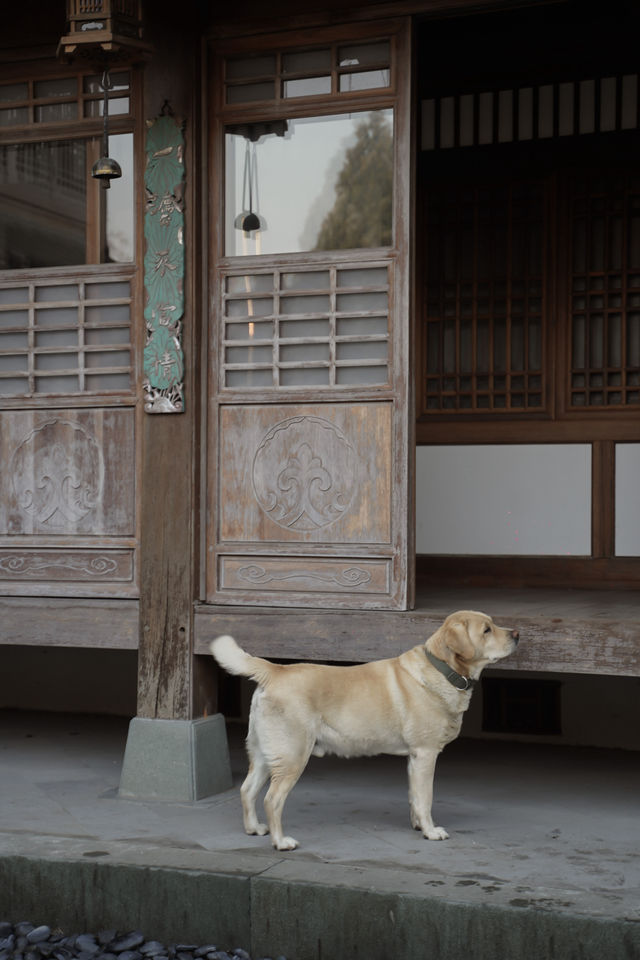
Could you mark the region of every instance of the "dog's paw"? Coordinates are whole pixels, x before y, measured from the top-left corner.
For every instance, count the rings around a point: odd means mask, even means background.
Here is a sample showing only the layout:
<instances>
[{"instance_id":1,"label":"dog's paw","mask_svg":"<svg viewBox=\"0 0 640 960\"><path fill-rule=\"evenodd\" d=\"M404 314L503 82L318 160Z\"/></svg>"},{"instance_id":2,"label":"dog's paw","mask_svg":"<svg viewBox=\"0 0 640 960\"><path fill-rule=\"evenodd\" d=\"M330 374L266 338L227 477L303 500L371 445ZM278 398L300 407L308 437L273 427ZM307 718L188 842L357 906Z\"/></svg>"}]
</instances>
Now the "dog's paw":
<instances>
[{"instance_id":1,"label":"dog's paw","mask_svg":"<svg viewBox=\"0 0 640 960\"><path fill-rule=\"evenodd\" d=\"M298 846L298 842L294 838L287 836L283 836L279 843L274 843L275 848L280 851L288 851L295 850Z\"/></svg>"},{"instance_id":2,"label":"dog's paw","mask_svg":"<svg viewBox=\"0 0 640 960\"><path fill-rule=\"evenodd\" d=\"M441 827L436 827L434 826L423 831L423 834L426 839L437 841L449 839L449 835L445 829Z\"/></svg>"},{"instance_id":3,"label":"dog's paw","mask_svg":"<svg viewBox=\"0 0 640 960\"><path fill-rule=\"evenodd\" d=\"M267 825L263 823L256 823L255 826L251 826L250 828L246 828L246 833L250 835L264 836L270 832Z\"/></svg>"}]
</instances>

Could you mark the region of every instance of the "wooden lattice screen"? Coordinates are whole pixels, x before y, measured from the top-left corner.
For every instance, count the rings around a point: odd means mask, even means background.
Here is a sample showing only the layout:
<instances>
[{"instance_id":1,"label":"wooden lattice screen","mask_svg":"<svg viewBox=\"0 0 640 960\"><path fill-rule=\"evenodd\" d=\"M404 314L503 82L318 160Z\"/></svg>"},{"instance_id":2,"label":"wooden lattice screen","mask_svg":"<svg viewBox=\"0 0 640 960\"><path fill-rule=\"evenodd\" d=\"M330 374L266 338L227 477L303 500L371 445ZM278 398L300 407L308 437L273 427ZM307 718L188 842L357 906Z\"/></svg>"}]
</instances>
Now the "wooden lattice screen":
<instances>
[{"instance_id":1,"label":"wooden lattice screen","mask_svg":"<svg viewBox=\"0 0 640 960\"><path fill-rule=\"evenodd\" d=\"M619 176L605 175L597 177L584 176L573 180L571 204L572 271L571 282L571 348L570 407L619 407L640 404L640 178L636 175Z\"/></svg>"},{"instance_id":2,"label":"wooden lattice screen","mask_svg":"<svg viewBox=\"0 0 640 960\"><path fill-rule=\"evenodd\" d=\"M542 263L546 229L543 183L537 181L486 186L461 187L456 185L430 192L427 203L426 304L423 375L423 412L540 411L544 405L545 390L543 357L545 336L544 321L545 281Z\"/></svg>"}]
</instances>

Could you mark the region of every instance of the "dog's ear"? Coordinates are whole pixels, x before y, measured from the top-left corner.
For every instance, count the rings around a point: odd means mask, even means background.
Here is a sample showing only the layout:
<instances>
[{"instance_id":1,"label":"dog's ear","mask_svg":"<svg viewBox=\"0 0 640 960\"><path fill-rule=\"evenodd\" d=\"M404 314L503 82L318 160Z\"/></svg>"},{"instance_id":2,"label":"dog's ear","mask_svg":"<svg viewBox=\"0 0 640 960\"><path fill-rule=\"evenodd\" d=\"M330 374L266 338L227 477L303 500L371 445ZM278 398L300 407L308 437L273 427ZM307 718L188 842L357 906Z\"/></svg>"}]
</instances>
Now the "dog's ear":
<instances>
[{"instance_id":1,"label":"dog's ear","mask_svg":"<svg viewBox=\"0 0 640 960\"><path fill-rule=\"evenodd\" d=\"M438 632L438 640L437 645L442 652L436 654L446 661L453 653L454 657L464 661L471 661L475 655L475 648L468 633L468 621L464 619L453 616L447 619Z\"/></svg>"}]
</instances>

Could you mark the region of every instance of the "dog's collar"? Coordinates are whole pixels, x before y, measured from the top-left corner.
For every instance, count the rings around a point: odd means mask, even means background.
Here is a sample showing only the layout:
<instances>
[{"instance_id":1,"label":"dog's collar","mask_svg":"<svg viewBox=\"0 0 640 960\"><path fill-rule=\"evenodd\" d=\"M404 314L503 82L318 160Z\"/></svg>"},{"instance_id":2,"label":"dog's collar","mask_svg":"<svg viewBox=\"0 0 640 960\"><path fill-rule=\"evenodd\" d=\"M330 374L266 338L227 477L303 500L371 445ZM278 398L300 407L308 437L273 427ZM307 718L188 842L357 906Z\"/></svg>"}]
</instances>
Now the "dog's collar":
<instances>
[{"instance_id":1,"label":"dog's collar","mask_svg":"<svg viewBox=\"0 0 640 960\"><path fill-rule=\"evenodd\" d=\"M472 691L477 681L471 678L465 676L457 672L444 661L436 657L425 647L425 655L432 665L458 690L462 692Z\"/></svg>"}]
</instances>

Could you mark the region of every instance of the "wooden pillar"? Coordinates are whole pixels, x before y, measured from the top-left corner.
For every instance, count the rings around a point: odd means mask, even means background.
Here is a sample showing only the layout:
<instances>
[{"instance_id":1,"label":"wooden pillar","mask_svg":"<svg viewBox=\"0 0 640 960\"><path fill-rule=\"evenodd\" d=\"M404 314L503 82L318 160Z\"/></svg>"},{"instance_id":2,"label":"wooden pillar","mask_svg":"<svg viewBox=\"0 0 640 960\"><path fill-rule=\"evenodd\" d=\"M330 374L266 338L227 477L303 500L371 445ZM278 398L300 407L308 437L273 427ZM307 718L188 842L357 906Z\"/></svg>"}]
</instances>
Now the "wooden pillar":
<instances>
[{"instance_id":1,"label":"wooden pillar","mask_svg":"<svg viewBox=\"0 0 640 960\"><path fill-rule=\"evenodd\" d=\"M200 222L198 189L199 165L198 115L199 105L199 42L195 30L190 34L184 20L177 31L167 29L167 20L154 5L145 4L145 35L153 45L154 53L145 68L143 115L146 121L159 116L165 103L175 117L184 120L184 230L185 258L182 344L184 353L184 413L141 413L139 421L141 450L140 515L141 524L138 689L137 711L139 718L188 719L194 717L193 614L193 604L197 594L197 522L199 475L199 350L200 270L199 259ZM144 250L142 238L138 261L143 264ZM138 213L143 217L144 205L141 198ZM144 155L140 154L140 167L144 168Z\"/></svg>"},{"instance_id":2,"label":"wooden pillar","mask_svg":"<svg viewBox=\"0 0 640 960\"><path fill-rule=\"evenodd\" d=\"M595 441L592 445L592 557L597 558L612 558L615 554L615 445L614 441Z\"/></svg>"}]
</instances>

